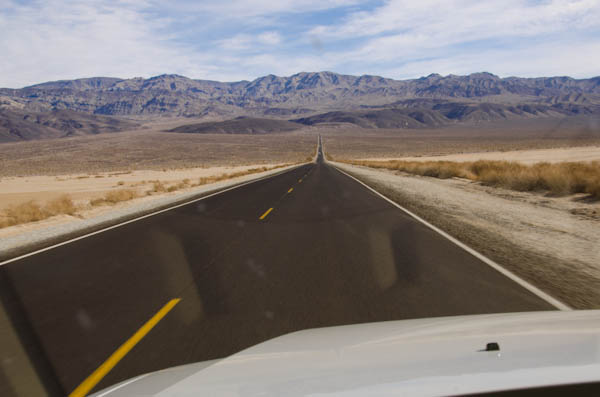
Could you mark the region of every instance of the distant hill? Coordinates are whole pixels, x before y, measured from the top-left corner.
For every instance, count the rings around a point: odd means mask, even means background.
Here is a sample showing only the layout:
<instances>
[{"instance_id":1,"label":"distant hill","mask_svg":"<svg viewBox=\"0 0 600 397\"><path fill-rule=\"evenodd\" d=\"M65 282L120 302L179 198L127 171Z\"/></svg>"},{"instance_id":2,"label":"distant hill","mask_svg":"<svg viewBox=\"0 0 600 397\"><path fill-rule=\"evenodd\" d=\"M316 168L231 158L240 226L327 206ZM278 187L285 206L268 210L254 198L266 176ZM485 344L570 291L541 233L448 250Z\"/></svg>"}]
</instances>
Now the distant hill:
<instances>
[{"instance_id":1,"label":"distant hill","mask_svg":"<svg viewBox=\"0 0 600 397\"><path fill-rule=\"evenodd\" d=\"M327 123L347 123L356 125L365 128L409 128L436 127L446 124L450 121L439 113L431 110L415 109L380 109L382 110L359 111L341 111L329 112L309 117L296 119L292 121L307 125L315 125Z\"/></svg>"},{"instance_id":2,"label":"distant hill","mask_svg":"<svg viewBox=\"0 0 600 397\"><path fill-rule=\"evenodd\" d=\"M468 102L464 101L457 102L442 100L424 100L420 99L397 102L383 107L367 107L371 110L343 111L328 112L307 117L294 119L292 121L307 125L314 125L336 123L348 123L364 128L434 128L458 122L475 122L544 117L560 117L582 115L589 115L599 113L597 107L580 105L573 103L568 104L560 103L552 105L538 104L520 104L514 105L491 103Z\"/></svg>"},{"instance_id":3,"label":"distant hill","mask_svg":"<svg viewBox=\"0 0 600 397\"><path fill-rule=\"evenodd\" d=\"M57 110L41 113L24 111L19 109L0 108L0 142L40 139L47 139L108 132L117 132L127 129L133 129L139 124L110 117L90 114L68 110Z\"/></svg>"},{"instance_id":4,"label":"distant hill","mask_svg":"<svg viewBox=\"0 0 600 397\"><path fill-rule=\"evenodd\" d=\"M326 72L301 72L288 77L269 75L252 80L228 83L205 80L196 80L177 75L163 75L146 79L140 78L126 79L99 77L43 83L20 89L0 89L0 96L8 98L23 105L27 110L40 111L67 109L105 115L134 115L203 116L234 117L240 115L263 116L282 116L310 112L357 109L362 106L380 106L398 101L413 99L433 99L510 104L576 104L593 106L600 105L600 77L585 79L574 79L569 77L501 78L489 73L476 73L465 76L432 74L418 79L396 80L371 75L355 76Z\"/></svg>"},{"instance_id":5,"label":"distant hill","mask_svg":"<svg viewBox=\"0 0 600 397\"><path fill-rule=\"evenodd\" d=\"M285 77L269 75L251 81L225 82L192 79L178 75L162 75L149 78L128 79L97 77L43 83L19 89L0 89L0 141L45 138L118 131L132 127L131 123L107 116L194 117L229 121L194 124L178 127L172 132L259 134L293 130L300 125L318 125L328 123L348 123L365 128L403 128L440 127L455 123L473 123L523 118L565 117L587 115L600 115L600 78L574 79L569 77L501 78L489 73L476 73L465 76L432 74L418 79L397 80L371 75L356 76L325 72L304 72ZM283 119L294 119L292 124Z\"/></svg>"},{"instance_id":6,"label":"distant hill","mask_svg":"<svg viewBox=\"0 0 600 397\"><path fill-rule=\"evenodd\" d=\"M301 125L287 121L270 119L245 117L239 117L235 119L219 122L211 122L190 124L184 125L168 130L168 132L185 133L196 133L205 134L209 133L224 134L265 134L281 132L287 132L299 129Z\"/></svg>"}]
</instances>

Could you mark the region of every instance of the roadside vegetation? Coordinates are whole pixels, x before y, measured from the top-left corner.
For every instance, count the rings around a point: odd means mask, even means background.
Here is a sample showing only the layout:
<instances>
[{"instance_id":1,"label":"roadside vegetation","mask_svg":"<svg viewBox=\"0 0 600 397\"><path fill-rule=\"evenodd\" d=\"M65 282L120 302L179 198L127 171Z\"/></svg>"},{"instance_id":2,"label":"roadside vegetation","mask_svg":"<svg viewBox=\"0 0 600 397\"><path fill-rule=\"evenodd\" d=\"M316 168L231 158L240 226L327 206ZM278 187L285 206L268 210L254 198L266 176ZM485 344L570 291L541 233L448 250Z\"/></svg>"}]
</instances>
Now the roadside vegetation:
<instances>
[{"instance_id":1,"label":"roadside vegetation","mask_svg":"<svg viewBox=\"0 0 600 397\"><path fill-rule=\"evenodd\" d=\"M247 175L285 167L292 164L283 164L270 167L258 167L236 172L198 178L194 181L188 178L178 181L172 181L168 182L159 180L143 181L143 183L131 184L129 188L125 188L107 191L103 196L90 200L88 205L76 205L71 198L66 194L44 204L32 201L10 206L0 211L0 228L39 221L58 215L75 215L82 210L102 206L110 206L145 196L171 192L213 183ZM116 186L125 186L125 182L119 181ZM142 191L144 186L150 185L149 189ZM118 173L118 175L129 173L129 172Z\"/></svg>"},{"instance_id":2,"label":"roadside vegetation","mask_svg":"<svg viewBox=\"0 0 600 397\"><path fill-rule=\"evenodd\" d=\"M600 199L600 162L588 162L540 163L529 165L516 162L500 161L453 162L447 161L409 161L393 160L389 161L347 160L336 160L349 164L400 171L412 174L443 179L457 177L479 182L485 185L504 188L519 191L543 191L555 195L564 195L580 193L586 193L596 199Z\"/></svg>"},{"instance_id":3,"label":"roadside vegetation","mask_svg":"<svg viewBox=\"0 0 600 397\"><path fill-rule=\"evenodd\" d=\"M131 189L121 189L107 192L104 197L94 199L89 201L92 207L103 205L113 205L124 201L128 201L135 198L139 197L138 191Z\"/></svg>"},{"instance_id":4,"label":"roadside vegetation","mask_svg":"<svg viewBox=\"0 0 600 397\"><path fill-rule=\"evenodd\" d=\"M79 210L68 195L64 195L43 205L31 201L8 207L0 215L0 228L26 223L38 221L62 214L73 215Z\"/></svg>"}]
</instances>

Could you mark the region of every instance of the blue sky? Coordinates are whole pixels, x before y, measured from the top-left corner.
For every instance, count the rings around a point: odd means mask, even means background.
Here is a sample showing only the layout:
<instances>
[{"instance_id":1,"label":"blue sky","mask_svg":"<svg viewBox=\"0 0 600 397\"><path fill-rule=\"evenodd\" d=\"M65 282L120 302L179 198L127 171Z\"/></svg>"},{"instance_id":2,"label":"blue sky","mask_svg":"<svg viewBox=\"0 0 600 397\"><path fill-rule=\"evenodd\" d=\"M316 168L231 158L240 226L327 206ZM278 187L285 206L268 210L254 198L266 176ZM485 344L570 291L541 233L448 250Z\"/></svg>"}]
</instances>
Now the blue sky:
<instances>
[{"instance_id":1,"label":"blue sky","mask_svg":"<svg viewBox=\"0 0 600 397\"><path fill-rule=\"evenodd\" d=\"M350 74L372 74L399 79L420 77L431 73L458 74L487 71L503 76L535 76L568 75L579 78L600 75L600 0L533 1L529 0L382 0L361 2L353 0L233 0L229 1L153 0L91 0L87 1L55 0L0 0L0 87L20 87L38 82L96 76L145 77L166 73L177 73L193 78L226 81L249 80L268 74L289 75L302 71L331 71Z\"/></svg>"}]
</instances>

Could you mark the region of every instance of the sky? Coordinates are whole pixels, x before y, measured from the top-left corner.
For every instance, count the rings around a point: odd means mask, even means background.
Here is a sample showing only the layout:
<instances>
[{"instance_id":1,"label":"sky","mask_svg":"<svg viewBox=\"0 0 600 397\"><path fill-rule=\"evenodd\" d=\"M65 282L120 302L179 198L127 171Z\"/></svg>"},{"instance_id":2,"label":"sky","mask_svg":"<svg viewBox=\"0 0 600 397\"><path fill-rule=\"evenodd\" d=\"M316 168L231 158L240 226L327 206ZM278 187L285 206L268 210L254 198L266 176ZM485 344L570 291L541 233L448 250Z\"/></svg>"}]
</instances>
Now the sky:
<instances>
[{"instance_id":1,"label":"sky","mask_svg":"<svg viewBox=\"0 0 600 397\"><path fill-rule=\"evenodd\" d=\"M287 76L303 71L329 71L355 75L372 74L397 79L417 78L432 73L461 75L485 71L501 76L519 76L524 77L565 75L582 78L600 75L600 0L386 0L370 1L342 0L120 0L0 0L0 87L16 88L47 81L98 76L129 78L154 76L161 74L180 74L191 78L225 81L251 80L269 74Z\"/></svg>"}]
</instances>

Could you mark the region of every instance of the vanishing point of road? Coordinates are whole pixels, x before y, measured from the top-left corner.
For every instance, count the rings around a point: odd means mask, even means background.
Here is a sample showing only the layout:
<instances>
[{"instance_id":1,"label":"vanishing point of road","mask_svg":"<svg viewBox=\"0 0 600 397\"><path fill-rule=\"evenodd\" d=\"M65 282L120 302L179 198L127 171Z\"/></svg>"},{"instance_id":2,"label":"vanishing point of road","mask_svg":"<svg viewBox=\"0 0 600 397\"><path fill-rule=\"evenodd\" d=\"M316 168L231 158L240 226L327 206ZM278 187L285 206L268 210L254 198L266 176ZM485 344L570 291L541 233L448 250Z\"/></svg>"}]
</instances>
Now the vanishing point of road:
<instances>
[{"instance_id":1,"label":"vanishing point of road","mask_svg":"<svg viewBox=\"0 0 600 397\"><path fill-rule=\"evenodd\" d=\"M67 395L103 365L124 342L135 336L137 344L126 346L121 359L101 376L93 391L140 374L182 364L220 358L279 335L307 328L424 317L554 309L552 306L436 232L422 224L324 161L320 143L316 162L84 238L0 266L0 294L5 315L0 320L1 339L12 327L39 381L50 395ZM7 374L0 371L0 395L12 396ZM150 318L153 328L140 333Z\"/></svg>"}]
</instances>

